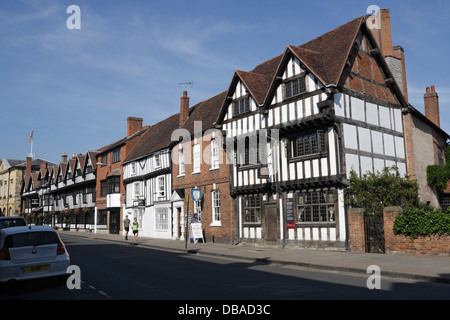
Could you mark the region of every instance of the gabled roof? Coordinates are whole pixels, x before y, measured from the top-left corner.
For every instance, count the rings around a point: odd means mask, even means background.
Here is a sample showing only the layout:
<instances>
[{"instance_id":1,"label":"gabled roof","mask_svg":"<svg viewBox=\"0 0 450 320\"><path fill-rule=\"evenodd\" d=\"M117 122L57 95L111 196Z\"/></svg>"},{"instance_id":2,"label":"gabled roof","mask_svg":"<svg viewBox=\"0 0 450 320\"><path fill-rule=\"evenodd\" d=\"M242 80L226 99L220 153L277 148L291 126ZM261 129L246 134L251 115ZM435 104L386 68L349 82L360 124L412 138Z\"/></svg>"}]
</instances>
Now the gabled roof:
<instances>
[{"instance_id":1,"label":"gabled roof","mask_svg":"<svg viewBox=\"0 0 450 320\"><path fill-rule=\"evenodd\" d=\"M282 75L289 60L294 56L299 60L306 69L310 72L325 86L342 86L348 75L349 70L348 66L353 64L355 56L351 53L357 43L358 34L362 31L369 39L374 47L377 46L375 40L365 24L365 17L361 16L314 39L299 46L288 45L284 53L273 58L259 65L249 72L240 71L236 71L228 90L227 95L229 98L233 95L238 78L242 80L248 89L251 96L257 101L260 106L263 104L263 109L269 107L271 103L271 98L280 83ZM402 106L408 107L397 84L393 81L389 86L396 96ZM217 119L218 124L222 122L225 116L227 109L229 103L225 100ZM393 78L387 65L384 59L377 57L377 61L383 69L388 77ZM264 82L264 79L270 79L270 85Z\"/></svg>"},{"instance_id":2,"label":"gabled roof","mask_svg":"<svg viewBox=\"0 0 450 320\"><path fill-rule=\"evenodd\" d=\"M92 167L94 171L97 169L97 155L100 153L97 151L88 151L87 153L86 164L86 166L90 159Z\"/></svg>"},{"instance_id":3,"label":"gabled roof","mask_svg":"<svg viewBox=\"0 0 450 320\"><path fill-rule=\"evenodd\" d=\"M258 105L264 104L266 94L270 83L271 77L267 76L253 72L247 72L239 70L235 70L235 80L240 79L245 85L252 97L254 98ZM234 80L230 86L235 87L235 81Z\"/></svg>"},{"instance_id":4,"label":"gabled roof","mask_svg":"<svg viewBox=\"0 0 450 320\"><path fill-rule=\"evenodd\" d=\"M308 42L298 47L301 49L307 49L321 54L328 76L328 80L322 75L323 80L325 85L333 84L338 85L351 51L357 35L364 20L364 16L361 16ZM307 66L309 61L312 67L317 56L306 57L305 55L306 61L300 60ZM320 67L316 72L320 74Z\"/></svg>"}]
</instances>

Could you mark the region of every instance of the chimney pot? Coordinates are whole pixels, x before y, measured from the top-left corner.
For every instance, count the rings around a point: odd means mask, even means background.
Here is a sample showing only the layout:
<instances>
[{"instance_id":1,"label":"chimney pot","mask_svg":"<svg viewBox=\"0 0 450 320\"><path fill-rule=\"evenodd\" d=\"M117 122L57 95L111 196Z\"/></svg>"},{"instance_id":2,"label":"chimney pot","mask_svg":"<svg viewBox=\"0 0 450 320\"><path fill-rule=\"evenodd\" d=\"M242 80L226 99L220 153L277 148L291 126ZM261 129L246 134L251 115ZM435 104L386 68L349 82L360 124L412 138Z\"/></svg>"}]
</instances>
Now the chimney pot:
<instances>
[{"instance_id":1,"label":"chimney pot","mask_svg":"<svg viewBox=\"0 0 450 320\"><path fill-rule=\"evenodd\" d=\"M431 92L435 92L435 87L433 84L431 87Z\"/></svg>"}]
</instances>

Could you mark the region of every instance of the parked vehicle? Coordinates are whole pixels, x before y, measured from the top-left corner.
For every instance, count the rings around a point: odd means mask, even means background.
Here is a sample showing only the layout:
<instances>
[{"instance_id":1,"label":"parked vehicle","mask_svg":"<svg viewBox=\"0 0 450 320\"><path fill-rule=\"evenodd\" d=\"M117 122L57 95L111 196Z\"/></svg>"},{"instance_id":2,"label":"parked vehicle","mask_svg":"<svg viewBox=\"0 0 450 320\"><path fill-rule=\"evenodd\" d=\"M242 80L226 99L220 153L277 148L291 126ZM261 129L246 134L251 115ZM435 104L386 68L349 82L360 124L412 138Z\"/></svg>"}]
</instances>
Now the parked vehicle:
<instances>
[{"instance_id":1,"label":"parked vehicle","mask_svg":"<svg viewBox=\"0 0 450 320\"><path fill-rule=\"evenodd\" d=\"M57 232L52 228L48 226L21 226L17 227L5 228L0 231L0 282L6 282L12 280L23 280L47 277L67 277L67 269L70 264L70 258L65 246Z\"/></svg>"},{"instance_id":2,"label":"parked vehicle","mask_svg":"<svg viewBox=\"0 0 450 320\"><path fill-rule=\"evenodd\" d=\"M18 226L26 226L26 222L24 218L19 216L7 216L3 217L0 217L0 229Z\"/></svg>"}]
</instances>

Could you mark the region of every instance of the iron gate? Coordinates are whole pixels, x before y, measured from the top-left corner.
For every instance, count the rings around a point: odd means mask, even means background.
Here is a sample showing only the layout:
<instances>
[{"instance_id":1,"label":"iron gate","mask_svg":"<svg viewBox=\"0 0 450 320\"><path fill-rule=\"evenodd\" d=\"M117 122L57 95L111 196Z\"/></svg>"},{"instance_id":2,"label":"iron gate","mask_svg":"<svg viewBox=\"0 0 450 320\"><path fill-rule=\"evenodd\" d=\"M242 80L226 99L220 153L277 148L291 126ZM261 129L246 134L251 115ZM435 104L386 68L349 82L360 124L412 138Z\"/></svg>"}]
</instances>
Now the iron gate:
<instances>
[{"instance_id":1,"label":"iron gate","mask_svg":"<svg viewBox=\"0 0 450 320\"><path fill-rule=\"evenodd\" d=\"M375 214L365 213L364 217L365 237L365 248L366 252L375 253L384 253L385 251L384 225L383 218L383 214Z\"/></svg>"}]
</instances>

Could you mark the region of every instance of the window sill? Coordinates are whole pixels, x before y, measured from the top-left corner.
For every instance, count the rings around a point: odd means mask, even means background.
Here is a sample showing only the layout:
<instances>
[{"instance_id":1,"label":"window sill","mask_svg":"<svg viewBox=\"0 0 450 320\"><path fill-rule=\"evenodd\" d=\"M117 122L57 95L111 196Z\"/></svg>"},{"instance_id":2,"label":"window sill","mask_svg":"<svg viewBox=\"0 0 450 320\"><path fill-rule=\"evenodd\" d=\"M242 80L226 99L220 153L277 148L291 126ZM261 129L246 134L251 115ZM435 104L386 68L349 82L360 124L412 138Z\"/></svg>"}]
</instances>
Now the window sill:
<instances>
[{"instance_id":1,"label":"window sill","mask_svg":"<svg viewBox=\"0 0 450 320\"><path fill-rule=\"evenodd\" d=\"M193 175L200 174L201 172L202 171L198 171L190 173Z\"/></svg>"},{"instance_id":2,"label":"window sill","mask_svg":"<svg viewBox=\"0 0 450 320\"><path fill-rule=\"evenodd\" d=\"M295 157L288 158L289 163L301 161L318 159L323 158L328 156L328 153L326 152L321 152L323 153L318 153L307 155Z\"/></svg>"},{"instance_id":3,"label":"window sill","mask_svg":"<svg viewBox=\"0 0 450 320\"><path fill-rule=\"evenodd\" d=\"M212 227L221 227L221 225L222 227L221 222L214 222L209 225Z\"/></svg>"},{"instance_id":4,"label":"window sill","mask_svg":"<svg viewBox=\"0 0 450 320\"><path fill-rule=\"evenodd\" d=\"M213 167L208 170L213 171L219 170L219 167L214 167L213 169Z\"/></svg>"},{"instance_id":5,"label":"window sill","mask_svg":"<svg viewBox=\"0 0 450 320\"><path fill-rule=\"evenodd\" d=\"M296 225L298 227L305 227L322 226L336 226L336 222L334 221L322 221L324 222L316 221L312 221L314 222L309 221L307 222L297 222Z\"/></svg>"},{"instance_id":6,"label":"window sill","mask_svg":"<svg viewBox=\"0 0 450 320\"><path fill-rule=\"evenodd\" d=\"M185 177L185 174L181 174L176 176L177 178L184 177Z\"/></svg>"}]
</instances>

